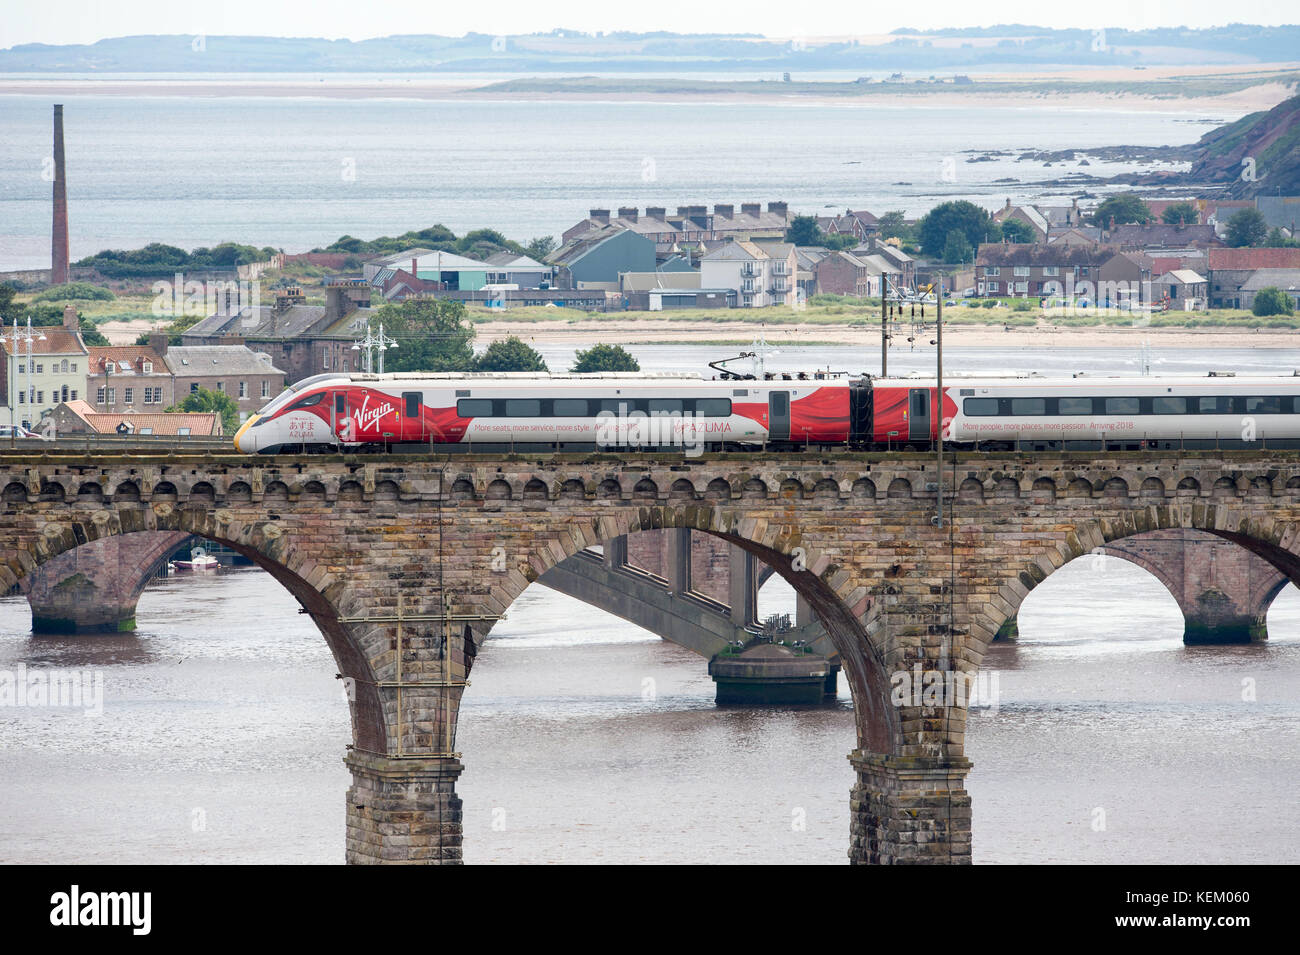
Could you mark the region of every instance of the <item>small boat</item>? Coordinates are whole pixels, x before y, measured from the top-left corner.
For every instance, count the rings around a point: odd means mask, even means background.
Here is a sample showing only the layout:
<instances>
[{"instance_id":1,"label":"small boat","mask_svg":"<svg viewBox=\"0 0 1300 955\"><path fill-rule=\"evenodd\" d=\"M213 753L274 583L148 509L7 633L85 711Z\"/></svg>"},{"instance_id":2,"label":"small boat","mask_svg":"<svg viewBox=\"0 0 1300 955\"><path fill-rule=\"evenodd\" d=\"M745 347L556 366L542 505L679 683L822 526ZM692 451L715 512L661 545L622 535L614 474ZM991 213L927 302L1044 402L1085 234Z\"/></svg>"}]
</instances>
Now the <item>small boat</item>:
<instances>
[{"instance_id":1,"label":"small boat","mask_svg":"<svg viewBox=\"0 0 1300 955\"><path fill-rule=\"evenodd\" d=\"M193 548L189 560L178 560L170 562L170 567L177 572L199 571L211 571L220 568L220 562L200 548Z\"/></svg>"}]
</instances>

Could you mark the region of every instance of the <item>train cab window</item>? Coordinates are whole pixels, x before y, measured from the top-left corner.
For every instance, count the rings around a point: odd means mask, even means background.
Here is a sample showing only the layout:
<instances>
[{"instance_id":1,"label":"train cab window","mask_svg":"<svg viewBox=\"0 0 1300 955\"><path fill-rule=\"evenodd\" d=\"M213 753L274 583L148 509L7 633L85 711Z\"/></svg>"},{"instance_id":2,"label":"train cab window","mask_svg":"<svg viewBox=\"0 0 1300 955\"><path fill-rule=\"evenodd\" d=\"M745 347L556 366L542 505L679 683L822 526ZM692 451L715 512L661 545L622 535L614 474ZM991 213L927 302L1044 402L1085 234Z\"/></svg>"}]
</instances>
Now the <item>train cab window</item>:
<instances>
[{"instance_id":1,"label":"train cab window","mask_svg":"<svg viewBox=\"0 0 1300 955\"><path fill-rule=\"evenodd\" d=\"M963 402L963 413L968 416L994 416L998 414L998 398L966 398Z\"/></svg>"},{"instance_id":2,"label":"train cab window","mask_svg":"<svg viewBox=\"0 0 1300 955\"><path fill-rule=\"evenodd\" d=\"M340 392L335 394L335 412L342 414L347 412L346 402L347 397L346 393Z\"/></svg>"},{"instance_id":3,"label":"train cab window","mask_svg":"<svg viewBox=\"0 0 1300 955\"><path fill-rule=\"evenodd\" d=\"M1252 396L1246 398L1246 412L1252 414L1281 414L1281 396Z\"/></svg>"},{"instance_id":4,"label":"train cab window","mask_svg":"<svg viewBox=\"0 0 1300 955\"><path fill-rule=\"evenodd\" d=\"M1224 396L1201 396L1196 399L1197 405L1197 412L1201 414L1232 414L1232 398Z\"/></svg>"},{"instance_id":5,"label":"train cab window","mask_svg":"<svg viewBox=\"0 0 1300 955\"><path fill-rule=\"evenodd\" d=\"M457 415L462 418L491 417L493 412L493 402L489 399L460 399L457 403Z\"/></svg>"},{"instance_id":6,"label":"train cab window","mask_svg":"<svg viewBox=\"0 0 1300 955\"><path fill-rule=\"evenodd\" d=\"M299 408L303 408L313 406L319 404L325 396L323 392L319 392L300 399L290 406L290 410Z\"/></svg>"},{"instance_id":7,"label":"train cab window","mask_svg":"<svg viewBox=\"0 0 1300 955\"><path fill-rule=\"evenodd\" d=\"M589 413L587 399L555 399L553 403L553 415L557 417L587 417Z\"/></svg>"},{"instance_id":8,"label":"train cab window","mask_svg":"<svg viewBox=\"0 0 1300 955\"><path fill-rule=\"evenodd\" d=\"M725 398L700 398L696 402L695 412L698 417L716 417L720 418L732 416L732 404L730 400Z\"/></svg>"},{"instance_id":9,"label":"train cab window","mask_svg":"<svg viewBox=\"0 0 1300 955\"><path fill-rule=\"evenodd\" d=\"M1157 414L1176 414L1181 415L1187 413L1187 398L1179 396L1157 396L1152 399L1152 413Z\"/></svg>"},{"instance_id":10,"label":"train cab window","mask_svg":"<svg viewBox=\"0 0 1300 955\"><path fill-rule=\"evenodd\" d=\"M541 403L539 399L507 399L505 403L505 412L507 417L539 417L541 413Z\"/></svg>"},{"instance_id":11,"label":"train cab window","mask_svg":"<svg viewBox=\"0 0 1300 955\"><path fill-rule=\"evenodd\" d=\"M402 394L404 405L404 413L407 418L420 416L421 393L417 392L407 392Z\"/></svg>"},{"instance_id":12,"label":"train cab window","mask_svg":"<svg viewBox=\"0 0 1300 955\"><path fill-rule=\"evenodd\" d=\"M1136 397L1113 397L1105 399L1105 414L1112 415L1135 415L1140 413L1140 400Z\"/></svg>"},{"instance_id":13,"label":"train cab window","mask_svg":"<svg viewBox=\"0 0 1300 955\"><path fill-rule=\"evenodd\" d=\"M1042 398L1012 398L1011 403L1011 414L1016 415L1041 415L1046 414L1046 400Z\"/></svg>"},{"instance_id":14,"label":"train cab window","mask_svg":"<svg viewBox=\"0 0 1300 955\"><path fill-rule=\"evenodd\" d=\"M1091 415L1093 411L1093 402L1091 397L1063 397L1058 400L1058 415Z\"/></svg>"},{"instance_id":15,"label":"train cab window","mask_svg":"<svg viewBox=\"0 0 1300 955\"><path fill-rule=\"evenodd\" d=\"M674 398L672 399L650 399L648 406L649 413L653 415L669 415L680 416L683 412L683 400Z\"/></svg>"},{"instance_id":16,"label":"train cab window","mask_svg":"<svg viewBox=\"0 0 1300 955\"><path fill-rule=\"evenodd\" d=\"M911 394L911 415L915 418L920 418L928 415L929 400L929 396L928 392L920 390L913 390Z\"/></svg>"}]
</instances>

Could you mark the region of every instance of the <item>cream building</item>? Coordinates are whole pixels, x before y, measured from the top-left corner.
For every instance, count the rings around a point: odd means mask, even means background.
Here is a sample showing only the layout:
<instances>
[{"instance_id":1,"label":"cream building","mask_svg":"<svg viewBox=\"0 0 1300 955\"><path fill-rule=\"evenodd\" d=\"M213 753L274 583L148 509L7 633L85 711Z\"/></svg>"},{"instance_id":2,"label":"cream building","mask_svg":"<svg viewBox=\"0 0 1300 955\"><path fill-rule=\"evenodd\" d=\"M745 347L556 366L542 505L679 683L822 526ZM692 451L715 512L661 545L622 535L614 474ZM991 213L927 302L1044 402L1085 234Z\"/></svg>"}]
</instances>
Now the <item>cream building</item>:
<instances>
[{"instance_id":1,"label":"cream building","mask_svg":"<svg viewBox=\"0 0 1300 955\"><path fill-rule=\"evenodd\" d=\"M63 326L38 326L32 328L30 371L28 365L25 325L19 325L19 337L16 348L12 327L4 329L0 342L3 358L0 364L0 392L11 410L14 423L34 427L45 414L62 402L84 398L88 371L88 351L81 337L76 308L69 304L65 309ZM10 416L6 414L0 420L8 425Z\"/></svg>"}]
</instances>

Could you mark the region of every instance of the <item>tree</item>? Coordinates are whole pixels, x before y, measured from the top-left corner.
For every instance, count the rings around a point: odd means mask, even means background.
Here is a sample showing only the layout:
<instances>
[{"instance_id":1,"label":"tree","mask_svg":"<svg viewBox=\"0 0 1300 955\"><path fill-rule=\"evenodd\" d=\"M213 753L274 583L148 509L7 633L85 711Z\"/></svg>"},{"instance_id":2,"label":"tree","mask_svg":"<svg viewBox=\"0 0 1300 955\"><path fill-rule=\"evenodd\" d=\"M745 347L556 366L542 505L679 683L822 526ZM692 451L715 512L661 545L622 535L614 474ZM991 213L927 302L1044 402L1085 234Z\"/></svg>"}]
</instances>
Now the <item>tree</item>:
<instances>
[{"instance_id":1,"label":"tree","mask_svg":"<svg viewBox=\"0 0 1300 955\"><path fill-rule=\"evenodd\" d=\"M1269 232L1263 244L1267 247L1278 248L1289 248L1300 247L1300 242L1293 238L1288 238L1284 233L1280 227L1274 227Z\"/></svg>"},{"instance_id":2,"label":"tree","mask_svg":"<svg viewBox=\"0 0 1300 955\"><path fill-rule=\"evenodd\" d=\"M1259 245L1268 235L1268 222L1257 209L1247 208L1239 211L1230 218L1227 227L1227 241L1231 247L1249 247Z\"/></svg>"},{"instance_id":3,"label":"tree","mask_svg":"<svg viewBox=\"0 0 1300 955\"><path fill-rule=\"evenodd\" d=\"M182 401L165 409L165 413L220 413L223 431L226 434L233 434L239 429L239 410L236 401L225 393L200 389L186 396Z\"/></svg>"},{"instance_id":4,"label":"tree","mask_svg":"<svg viewBox=\"0 0 1300 955\"><path fill-rule=\"evenodd\" d=\"M525 247L528 256L536 261L543 262L557 247L555 238L549 235L533 238Z\"/></svg>"},{"instance_id":5,"label":"tree","mask_svg":"<svg viewBox=\"0 0 1300 955\"><path fill-rule=\"evenodd\" d=\"M997 227L986 210L966 200L961 200L944 203L932 209L919 223L919 234L921 249L928 256L937 258L942 255L950 233L954 231L961 232L970 246L975 247L993 237ZM995 233L1000 236L1000 230Z\"/></svg>"},{"instance_id":6,"label":"tree","mask_svg":"<svg viewBox=\"0 0 1300 955\"><path fill-rule=\"evenodd\" d=\"M1285 291L1274 285L1260 289L1256 294L1252 306L1252 313L1257 316L1288 315L1293 314L1293 306Z\"/></svg>"},{"instance_id":7,"label":"tree","mask_svg":"<svg viewBox=\"0 0 1300 955\"><path fill-rule=\"evenodd\" d=\"M1150 208L1137 194L1128 193L1109 197L1098 205L1092 216L1093 223L1104 228L1122 224L1146 224L1154 218Z\"/></svg>"},{"instance_id":8,"label":"tree","mask_svg":"<svg viewBox=\"0 0 1300 955\"><path fill-rule=\"evenodd\" d=\"M1167 224L1194 224L1198 222L1199 216L1195 206L1189 202L1179 202L1166 207L1161 216L1162 221Z\"/></svg>"},{"instance_id":9,"label":"tree","mask_svg":"<svg viewBox=\"0 0 1300 955\"><path fill-rule=\"evenodd\" d=\"M575 351L575 363L569 371L580 374L602 372L640 372L639 362L620 345L597 344L586 350Z\"/></svg>"},{"instance_id":10,"label":"tree","mask_svg":"<svg viewBox=\"0 0 1300 955\"><path fill-rule=\"evenodd\" d=\"M908 241L913 241L915 237L915 227L907 222L903 211L888 211L877 220L877 231L880 238L885 239L896 237Z\"/></svg>"},{"instance_id":11,"label":"tree","mask_svg":"<svg viewBox=\"0 0 1300 955\"><path fill-rule=\"evenodd\" d=\"M804 215L796 215L791 221L786 233L785 240L797 246L819 246L822 235L814 216Z\"/></svg>"},{"instance_id":12,"label":"tree","mask_svg":"<svg viewBox=\"0 0 1300 955\"><path fill-rule=\"evenodd\" d=\"M464 304L456 301L433 299L408 299L401 303L391 303L378 308L369 320L375 332L382 322L385 336L395 339L398 347L386 352L385 371L468 371L474 368L474 357L471 345L475 332L468 320Z\"/></svg>"},{"instance_id":13,"label":"tree","mask_svg":"<svg viewBox=\"0 0 1300 955\"><path fill-rule=\"evenodd\" d=\"M540 353L514 335L504 340L492 342L483 354L475 360L475 370L482 372L546 372L548 368Z\"/></svg>"},{"instance_id":14,"label":"tree","mask_svg":"<svg viewBox=\"0 0 1300 955\"><path fill-rule=\"evenodd\" d=\"M1017 218L1008 218L1001 223L1002 238L1006 241L1013 243L1033 243L1035 238L1034 229L1027 223Z\"/></svg>"},{"instance_id":15,"label":"tree","mask_svg":"<svg viewBox=\"0 0 1300 955\"><path fill-rule=\"evenodd\" d=\"M959 230L954 230L949 232L943 249L942 260L947 263L961 263L973 258L973 250L964 233Z\"/></svg>"}]
</instances>

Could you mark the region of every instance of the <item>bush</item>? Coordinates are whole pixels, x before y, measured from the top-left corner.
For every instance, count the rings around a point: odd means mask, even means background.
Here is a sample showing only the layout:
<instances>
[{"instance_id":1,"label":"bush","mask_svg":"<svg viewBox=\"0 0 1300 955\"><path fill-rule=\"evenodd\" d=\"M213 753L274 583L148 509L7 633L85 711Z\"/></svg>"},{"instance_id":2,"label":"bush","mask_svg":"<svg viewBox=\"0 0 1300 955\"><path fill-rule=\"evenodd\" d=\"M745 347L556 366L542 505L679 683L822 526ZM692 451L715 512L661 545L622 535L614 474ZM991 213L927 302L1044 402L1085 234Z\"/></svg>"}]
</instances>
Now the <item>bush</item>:
<instances>
[{"instance_id":1,"label":"bush","mask_svg":"<svg viewBox=\"0 0 1300 955\"><path fill-rule=\"evenodd\" d=\"M1277 315L1293 315L1293 307L1289 298L1283 290L1275 286L1271 286L1262 289L1256 294L1252 307L1252 311L1254 315L1263 317Z\"/></svg>"},{"instance_id":2,"label":"bush","mask_svg":"<svg viewBox=\"0 0 1300 955\"><path fill-rule=\"evenodd\" d=\"M997 301L990 299L991 300L986 300L982 303L982 307L986 309L992 309L998 305Z\"/></svg>"},{"instance_id":3,"label":"bush","mask_svg":"<svg viewBox=\"0 0 1300 955\"><path fill-rule=\"evenodd\" d=\"M75 282L50 287L32 297L32 301L62 301L75 300L112 301L117 298L112 291L106 288L83 282Z\"/></svg>"},{"instance_id":4,"label":"bush","mask_svg":"<svg viewBox=\"0 0 1300 955\"><path fill-rule=\"evenodd\" d=\"M1013 306L1013 311L1020 312L1025 312L1033 310L1033 304L1027 301L1018 301Z\"/></svg>"}]
</instances>

